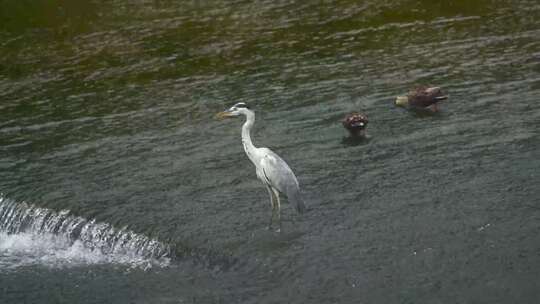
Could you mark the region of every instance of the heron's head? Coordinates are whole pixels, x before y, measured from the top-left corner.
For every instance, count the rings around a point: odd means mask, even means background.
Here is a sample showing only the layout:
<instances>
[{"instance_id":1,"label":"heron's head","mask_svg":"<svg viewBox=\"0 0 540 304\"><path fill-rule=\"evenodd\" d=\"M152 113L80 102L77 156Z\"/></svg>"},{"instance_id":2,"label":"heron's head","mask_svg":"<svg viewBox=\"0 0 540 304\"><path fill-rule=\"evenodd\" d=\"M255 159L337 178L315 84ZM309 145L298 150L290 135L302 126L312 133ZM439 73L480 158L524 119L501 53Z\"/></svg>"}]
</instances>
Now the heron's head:
<instances>
[{"instance_id":1,"label":"heron's head","mask_svg":"<svg viewBox=\"0 0 540 304\"><path fill-rule=\"evenodd\" d=\"M409 103L409 98L406 96L398 96L395 101L395 105L398 106L404 107L408 105Z\"/></svg>"},{"instance_id":2,"label":"heron's head","mask_svg":"<svg viewBox=\"0 0 540 304\"><path fill-rule=\"evenodd\" d=\"M248 112L250 112L249 107L246 103L242 102L239 102L234 105L228 109L222 112L220 112L215 116L218 118L225 118L234 117L242 115L247 115Z\"/></svg>"}]
</instances>

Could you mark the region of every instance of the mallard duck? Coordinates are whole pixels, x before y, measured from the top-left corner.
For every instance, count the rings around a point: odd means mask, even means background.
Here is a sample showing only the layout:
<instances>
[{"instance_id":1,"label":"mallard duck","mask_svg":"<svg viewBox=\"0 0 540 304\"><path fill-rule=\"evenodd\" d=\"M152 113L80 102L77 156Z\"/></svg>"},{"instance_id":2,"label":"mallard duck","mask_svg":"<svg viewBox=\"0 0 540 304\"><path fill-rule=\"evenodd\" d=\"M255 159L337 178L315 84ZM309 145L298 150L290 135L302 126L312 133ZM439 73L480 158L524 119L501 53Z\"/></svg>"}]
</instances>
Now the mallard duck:
<instances>
[{"instance_id":1,"label":"mallard duck","mask_svg":"<svg viewBox=\"0 0 540 304\"><path fill-rule=\"evenodd\" d=\"M363 114L357 112L353 112L346 115L342 122L343 127L348 130L352 137L361 137L365 136L365 132L368 122L367 116Z\"/></svg>"},{"instance_id":2,"label":"mallard duck","mask_svg":"<svg viewBox=\"0 0 540 304\"><path fill-rule=\"evenodd\" d=\"M444 95L440 87L427 87L423 86L415 89L416 90L411 91L405 96L398 96L395 101L396 106L419 108L429 108L433 111L437 111L438 109L437 103L448 98L448 96Z\"/></svg>"}]
</instances>

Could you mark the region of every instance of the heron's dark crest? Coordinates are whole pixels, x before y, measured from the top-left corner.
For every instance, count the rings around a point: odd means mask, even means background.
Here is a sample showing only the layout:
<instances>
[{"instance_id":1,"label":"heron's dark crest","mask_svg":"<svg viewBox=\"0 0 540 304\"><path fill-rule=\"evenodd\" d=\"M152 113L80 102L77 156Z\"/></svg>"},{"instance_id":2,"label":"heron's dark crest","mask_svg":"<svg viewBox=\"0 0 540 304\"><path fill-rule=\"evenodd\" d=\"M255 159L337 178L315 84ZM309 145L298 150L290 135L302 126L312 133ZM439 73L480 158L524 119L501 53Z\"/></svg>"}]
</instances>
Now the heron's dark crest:
<instances>
[{"instance_id":1,"label":"heron's dark crest","mask_svg":"<svg viewBox=\"0 0 540 304\"><path fill-rule=\"evenodd\" d=\"M245 108L250 109L250 108L247 104L243 102L238 102L240 103L237 103L232 107L237 108Z\"/></svg>"}]
</instances>

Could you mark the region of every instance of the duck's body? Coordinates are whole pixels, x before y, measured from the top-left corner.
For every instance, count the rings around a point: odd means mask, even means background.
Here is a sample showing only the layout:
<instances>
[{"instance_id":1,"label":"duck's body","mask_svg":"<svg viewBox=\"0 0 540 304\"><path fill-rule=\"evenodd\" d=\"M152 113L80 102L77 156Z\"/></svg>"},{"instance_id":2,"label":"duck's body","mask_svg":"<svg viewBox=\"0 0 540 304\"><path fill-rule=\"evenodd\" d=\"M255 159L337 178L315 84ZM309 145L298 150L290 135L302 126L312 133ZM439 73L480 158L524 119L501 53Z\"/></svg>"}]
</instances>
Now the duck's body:
<instances>
[{"instance_id":1,"label":"duck's body","mask_svg":"<svg viewBox=\"0 0 540 304\"><path fill-rule=\"evenodd\" d=\"M409 107L421 109L430 108L434 111L438 111L437 103L448 98L442 91L439 87L429 87L424 86L414 89L416 90L411 91L405 96L397 96L395 103L398 106Z\"/></svg>"},{"instance_id":2,"label":"duck's body","mask_svg":"<svg viewBox=\"0 0 540 304\"><path fill-rule=\"evenodd\" d=\"M346 115L342 122L343 127L354 137L361 137L365 136L366 129L368 122L367 116L363 114L357 112L353 112Z\"/></svg>"}]
</instances>

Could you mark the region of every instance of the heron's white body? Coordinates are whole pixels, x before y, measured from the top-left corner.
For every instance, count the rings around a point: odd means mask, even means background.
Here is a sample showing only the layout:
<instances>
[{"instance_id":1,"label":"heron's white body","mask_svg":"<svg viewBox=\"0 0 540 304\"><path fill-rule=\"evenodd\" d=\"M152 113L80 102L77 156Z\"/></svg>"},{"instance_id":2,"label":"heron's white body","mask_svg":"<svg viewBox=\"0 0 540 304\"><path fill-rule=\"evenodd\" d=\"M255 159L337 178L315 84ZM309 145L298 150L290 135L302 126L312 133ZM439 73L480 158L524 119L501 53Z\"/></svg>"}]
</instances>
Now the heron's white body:
<instances>
[{"instance_id":1,"label":"heron's white body","mask_svg":"<svg viewBox=\"0 0 540 304\"><path fill-rule=\"evenodd\" d=\"M289 201L295 203L298 211L303 213L305 206L300 194L299 185L295 175L286 162L275 153L267 148L256 148L253 144L251 139L250 132L254 124L255 118L255 113L245 107L238 107L238 103L225 113L231 113L235 116L240 115L246 116L246 120L242 127L242 144L247 155L250 160L256 167L256 175L266 186L270 197L272 209L272 215L270 225L271 226L274 216L280 217L280 203L279 194L282 193L288 197Z\"/></svg>"},{"instance_id":2,"label":"heron's white body","mask_svg":"<svg viewBox=\"0 0 540 304\"><path fill-rule=\"evenodd\" d=\"M250 134L251 129L254 125L255 117L254 113L250 111L246 111L246 121L242 127L242 143L247 156L255 166L257 177L264 183L274 187L282 193L286 193L286 185L281 185L280 180L286 177L288 181L293 181L297 188L298 184L296 177L286 162L281 159L278 155L269 149L263 147L257 148L253 145ZM278 178L270 179L277 174L283 174ZM278 172L275 171L279 168Z\"/></svg>"}]
</instances>

